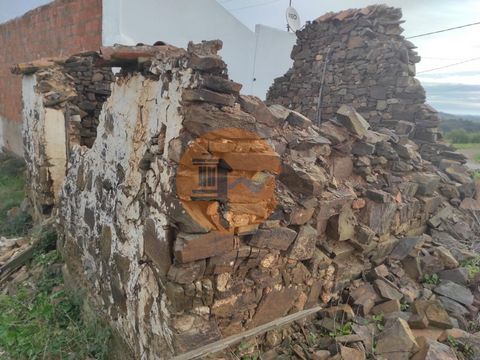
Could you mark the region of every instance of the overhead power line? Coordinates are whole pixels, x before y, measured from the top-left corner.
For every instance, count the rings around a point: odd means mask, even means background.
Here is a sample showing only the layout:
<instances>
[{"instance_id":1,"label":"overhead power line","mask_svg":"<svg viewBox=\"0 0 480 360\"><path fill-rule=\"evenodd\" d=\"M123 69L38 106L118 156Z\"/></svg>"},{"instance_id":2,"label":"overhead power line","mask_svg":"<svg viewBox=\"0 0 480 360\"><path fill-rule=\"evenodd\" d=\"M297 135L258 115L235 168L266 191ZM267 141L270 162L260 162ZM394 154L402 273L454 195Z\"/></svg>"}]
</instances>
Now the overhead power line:
<instances>
[{"instance_id":1,"label":"overhead power line","mask_svg":"<svg viewBox=\"0 0 480 360\"><path fill-rule=\"evenodd\" d=\"M272 0L274 1L270 1L254 5L247 6L234 9L230 9L229 11L236 11L251 8L253 8L261 6L268 5L277 2L281 0Z\"/></svg>"},{"instance_id":2,"label":"overhead power line","mask_svg":"<svg viewBox=\"0 0 480 360\"><path fill-rule=\"evenodd\" d=\"M427 33L417 35L408 37L406 37L406 39L410 39L420 37L434 34L444 32L458 29L476 25L480 25L480 22L474 22L476 23L467 24L455 27L444 29Z\"/></svg>"},{"instance_id":3,"label":"overhead power line","mask_svg":"<svg viewBox=\"0 0 480 360\"><path fill-rule=\"evenodd\" d=\"M418 72L416 73L419 74L429 72L442 69L447 68L458 65L473 61L480 60L480 57L475 57L477 58L473 58L469 59L459 62L443 66L426 70Z\"/></svg>"}]
</instances>

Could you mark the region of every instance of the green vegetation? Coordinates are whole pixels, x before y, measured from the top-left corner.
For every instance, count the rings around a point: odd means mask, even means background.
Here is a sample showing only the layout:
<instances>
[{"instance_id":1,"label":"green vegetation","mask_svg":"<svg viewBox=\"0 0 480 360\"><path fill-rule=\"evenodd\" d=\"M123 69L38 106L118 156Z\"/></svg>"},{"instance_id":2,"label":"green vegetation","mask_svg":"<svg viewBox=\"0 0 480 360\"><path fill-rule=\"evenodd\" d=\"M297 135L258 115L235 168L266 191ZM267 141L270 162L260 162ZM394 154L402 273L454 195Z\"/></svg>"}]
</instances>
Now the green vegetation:
<instances>
[{"instance_id":1,"label":"green vegetation","mask_svg":"<svg viewBox=\"0 0 480 360\"><path fill-rule=\"evenodd\" d=\"M454 143L453 146L458 150L480 150L480 144L474 143Z\"/></svg>"},{"instance_id":2,"label":"green vegetation","mask_svg":"<svg viewBox=\"0 0 480 360\"><path fill-rule=\"evenodd\" d=\"M464 129L462 128L458 128L453 130L446 134L446 138L452 142L452 143L459 144L479 144L480 142L480 131L472 132L468 132Z\"/></svg>"},{"instance_id":3,"label":"green vegetation","mask_svg":"<svg viewBox=\"0 0 480 360\"><path fill-rule=\"evenodd\" d=\"M463 262L460 264L464 267L467 268L468 272L469 278L472 279L474 278L476 274L480 272L480 256L478 256L474 258Z\"/></svg>"},{"instance_id":4,"label":"green vegetation","mask_svg":"<svg viewBox=\"0 0 480 360\"><path fill-rule=\"evenodd\" d=\"M56 231L51 227L32 227L31 217L19 209L25 195L24 190L25 183L24 176L25 167L22 160L0 154L0 235L8 237L22 236L26 235L34 240L36 247L34 258L18 274L18 278L10 282L0 293L0 349L9 355L4 358L22 359L105 359L107 354L107 343L110 338L110 329L95 319L86 319L81 316L81 301L65 292L61 270L62 260L59 253L55 250L56 240Z\"/></svg>"},{"instance_id":5,"label":"green vegetation","mask_svg":"<svg viewBox=\"0 0 480 360\"><path fill-rule=\"evenodd\" d=\"M259 360L259 356L257 355L245 355L244 357L243 355L241 359L244 360Z\"/></svg>"},{"instance_id":6,"label":"green vegetation","mask_svg":"<svg viewBox=\"0 0 480 360\"><path fill-rule=\"evenodd\" d=\"M385 323L384 314L380 314L376 315L373 315L373 320L376 326L379 331L383 331Z\"/></svg>"},{"instance_id":7,"label":"green vegetation","mask_svg":"<svg viewBox=\"0 0 480 360\"><path fill-rule=\"evenodd\" d=\"M24 175L25 166L23 160L16 158L9 157L0 154L0 235L5 236L20 236L27 233L31 225L31 219L29 215L23 212L18 209L24 198Z\"/></svg>"},{"instance_id":8,"label":"green vegetation","mask_svg":"<svg viewBox=\"0 0 480 360\"><path fill-rule=\"evenodd\" d=\"M318 337L316 333L310 332L307 337L307 339L306 339L309 346L314 346L317 342Z\"/></svg>"},{"instance_id":9,"label":"green vegetation","mask_svg":"<svg viewBox=\"0 0 480 360\"><path fill-rule=\"evenodd\" d=\"M457 354L458 355L463 359L470 360L474 360L475 358L474 359L475 354L473 349L470 344L466 344L462 342L450 335L449 337L448 335L447 341L450 347L454 349Z\"/></svg>"},{"instance_id":10,"label":"green vegetation","mask_svg":"<svg viewBox=\"0 0 480 360\"><path fill-rule=\"evenodd\" d=\"M344 324L341 324L338 329L337 329L333 332L329 332L328 334L329 336L334 338L339 336L350 335L353 333L352 325L353 325L351 321L349 321Z\"/></svg>"},{"instance_id":11,"label":"green vegetation","mask_svg":"<svg viewBox=\"0 0 480 360\"><path fill-rule=\"evenodd\" d=\"M17 285L15 289L7 295L0 295L0 348L8 352L11 357L17 359L82 359L89 358L101 359L105 358L107 351L107 342L110 335L109 330L95 321L87 322L80 317L80 302L64 292L61 270L60 256L56 250L48 253L37 255L30 266L43 269L39 277L32 284L25 282Z\"/></svg>"},{"instance_id":12,"label":"green vegetation","mask_svg":"<svg viewBox=\"0 0 480 360\"><path fill-rule=\"evenodd\" d=\"M421 282L426 284L437 285L440 283L440 279L438 275L437 274L433 274L431 275L425 274L422 279Z\"/></svg>"},{"instance_id":13,"label":"green vegetation","mask_svg":"<svg viewBox=\"0 0 480 360\"><path fill-rule=\"evenodd\" d=\"M451 119L442 118L440 122L440 128L445 135L452 131L456 129L465 129L468 133L473 132L480 131L480 118L476 117L474 121L468 119L464 119L460 117L450 118Z\"/></svg>"}]
</instances>

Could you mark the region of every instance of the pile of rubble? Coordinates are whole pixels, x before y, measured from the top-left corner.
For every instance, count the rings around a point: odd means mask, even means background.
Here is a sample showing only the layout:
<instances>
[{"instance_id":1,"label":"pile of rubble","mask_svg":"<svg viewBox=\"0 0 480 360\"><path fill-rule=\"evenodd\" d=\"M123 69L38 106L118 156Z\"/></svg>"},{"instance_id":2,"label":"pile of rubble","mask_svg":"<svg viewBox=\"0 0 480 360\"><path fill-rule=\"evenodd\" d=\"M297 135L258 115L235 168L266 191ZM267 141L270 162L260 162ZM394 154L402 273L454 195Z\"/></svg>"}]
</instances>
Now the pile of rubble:
<instances>
[{"instance_id":1,"label":"pile of rubble","mask_svg":"<svg viewBox=\"0 0 480 360\"><path fill-rule=\"evenodd\" d=\"M468 277L461 265L474 260L480 226L476 213L480 199L470 173L462 166L463 158L454 152L433 163L423 157L418 122L409 118L404 121L386 117L376 123L372 114L366 119L343 97L330 106L336 110L323 113L320 125L298 112L277 104L266 105L260 99L240 94L241 85L228 80L225 64L218 54L222 42L211 41L181 49L166 45L104 48L99 56L104 66L123 66L101 113L96 138L91 148L70 144L63 166L67 175L57 178L63 189L55 205L59 215L59 246L66 261L65 274L76 280L116 329L136 357L170 357L319 304L326 306L321 322L309 324L335 335L308 347L294 346L297 357L360 359L371 353L387 359L429 359L437 352L453 353L436 340L470 337L453 327L467 330L478 311L480 297L477 279ZM370 21L385 28L377 42L388 44L395 41L398 11L375 6L369 10L347 12L331 24L321 20L302 31L309 34L311 26L335 26L351 16L357 21ZM212 164L215 159L216 171L231 175L217 178L229 189L228 193L197 191L199 183L211 170L199 170L198 178L191 174L195 164ZM48 139L35 140L37 129L26 132L27 162L31 176L39 176L36 165ZM25 122L33 123L52 107L45 102L47 94L36 89ZM404 97L388 104L426 110L425 106ZM362 48L353 47L344 53L348 59L365 58ZM336 329L350 321L350 337L342 338ZM414 78L391 71L394 82ZM367 322L371 315L385 315L380 324ZM340 25L347 29L336 34L354 31L356 22ZM33 85L41 82L43 69L34 73ZM60 77L65 76L62 66L48 69ZM429 139L436 150L443 148L436 138ZM268 195L272 190L276 196L276 207ZM201 159L188 155L192 147ZM380 21L368 20L379 12ZM376 32L363 34L375 40ZM203 198L195 198L199 194L211 194ZM71 135L66 127L65 140Z\"/></svg>"}]
</instances>

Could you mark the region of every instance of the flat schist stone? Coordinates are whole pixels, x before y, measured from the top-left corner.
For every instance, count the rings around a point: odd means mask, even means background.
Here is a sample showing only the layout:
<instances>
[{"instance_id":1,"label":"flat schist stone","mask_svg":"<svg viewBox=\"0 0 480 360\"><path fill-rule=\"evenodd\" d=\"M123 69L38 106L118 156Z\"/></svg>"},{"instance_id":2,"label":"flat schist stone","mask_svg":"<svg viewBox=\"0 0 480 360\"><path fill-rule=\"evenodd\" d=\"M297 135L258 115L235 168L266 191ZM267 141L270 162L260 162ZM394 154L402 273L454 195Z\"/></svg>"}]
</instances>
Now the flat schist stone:
<instances>
[{"instance_id":1,"label":"flat schist stone","mask_svg":"<svg viewBox=\"0 0 480 360\"><path fill-rule=\"evenodd\" d=\"M224 233L210 232L212 233L200 234L179 234L175 242L174 250L175 258L181 263L186 263L226 253L234 248L234 237L233 233Z\"/></svg>"},{"instance_id":2,"label":"flat schist stone","mask_svg":"<svg viewBox=\"0 0 480 360\"><path fill-rule=\"evenodd\" d=\"M433 290L436 294L444 296L466 306L473 305L474 297L471 291L466 287L447 280L448 281L442 281L442 283Z\"/></svg>"},{"instance_id":3,"label":"flat schist stone","mask_svg":"<svg viewBox=\"0 0 480 360\"><path fill-rule=\"evenodd\" d=\"M289 228L279 227L280 228L264 229L259 229L252 237L248 242L250 246L251 245L256 247L265 248L275 249L284 251L287 250L297 235L297 232Z\"/></svg>"}]
</instances>

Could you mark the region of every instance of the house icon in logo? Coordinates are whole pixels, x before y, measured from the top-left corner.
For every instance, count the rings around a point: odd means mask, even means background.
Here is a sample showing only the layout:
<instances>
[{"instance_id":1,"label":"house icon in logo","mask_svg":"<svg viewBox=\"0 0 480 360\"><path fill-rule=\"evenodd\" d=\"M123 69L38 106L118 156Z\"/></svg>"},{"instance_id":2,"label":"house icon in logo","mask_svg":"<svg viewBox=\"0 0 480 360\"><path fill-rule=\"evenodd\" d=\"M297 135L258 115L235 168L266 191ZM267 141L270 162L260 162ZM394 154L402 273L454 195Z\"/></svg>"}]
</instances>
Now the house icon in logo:
<instances>
[{"instance_id":1,"label":"house icon in logo","mask_svg":"<svg viewBox=\"0 0 480 360\"><path fill-rule=\"evenodd\" d=\"M198 167L198 188L192 190L192 195L191 199L194 201L207 201L216 200L222 202L226 202L228 193L228 173L232 171L232 169L227 162L220 158L210 156L206 158L198 158L192 159L192 164Z\"/></svg>"}]
</instances>

